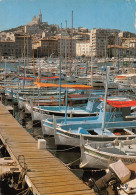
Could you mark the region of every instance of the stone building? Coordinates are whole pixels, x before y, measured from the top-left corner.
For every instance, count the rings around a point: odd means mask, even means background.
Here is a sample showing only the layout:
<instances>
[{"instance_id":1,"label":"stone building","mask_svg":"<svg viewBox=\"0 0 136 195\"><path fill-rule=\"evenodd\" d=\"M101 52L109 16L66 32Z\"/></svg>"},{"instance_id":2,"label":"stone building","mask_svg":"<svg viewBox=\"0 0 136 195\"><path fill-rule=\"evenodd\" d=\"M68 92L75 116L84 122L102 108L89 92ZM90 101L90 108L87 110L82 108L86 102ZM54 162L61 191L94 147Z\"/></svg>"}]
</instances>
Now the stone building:
<instances>
[{"instance_id":1,"label":"stone building","mask_svg":"<svg viewBox=\"0 0 136 195\"><path fill-rule=\"evenodd\" d=\"M67 58L65 57L69 58L72 57L76 57L76 40L75 38L65 37L59 37L58 40L58 55Z\"/></svg>"},{"instance_id":2,"label":"stone building","mask_svg":"<svg viewBox=\"0 0 136 195\"><path fill-rule=\"evenodd\" d=\"M136 37L136 34L134 33L133 33L126 31L123 31L119 32L118 36L121 38L127 38Z\"/></svg>"},{"instance_id":3,"label":"stone building","mask_svg":"<svg viewBox=\"0 0 136 195\"><path fill-rule=\"evenodd\" d=\"M119 42L118 36L115 35L121 31L114 29L116 30L112 29L93 29L91 30L90 31L90 42L93 53L94 56L98 58L107 57L108 50L107 50L109 43L111 44L113 42L120 45L120 40Z\"/></svg>"},{"instance_id":4,"label":"stone building","mask_svg":"<svg viewBox=\"0 0 136 195\"><path fill-rule=\"evenodd\" d=\"M134 58L136 55L136 47L130 47L129 49L129 47L114 45L108 45L108 52L110 57L113 57L117 59L124 58Z\"/></svg>"},{"instance_id":5,"label":"stone building","mask_svg":"<svg viewBox=\"0 0 136 195\"><path fill-rule=\"evenodd\" d=\"M57 41L56 37L53 38L43 39L38 40L40 41L33 42L33 48L35 52L35 56L40 57L44 57L46 56L51 57L49 56L57 57L58 55L58 39Z\"/></svg>"},{"instance_id":6,"label":"stone building","mask_svg":"<svg viewBox=\"0 0 136 195\"><path fill-rule=\"evenodd\" d=\"M131 37L133 38L121 38L121 44L122 42L121 46L117 45L110 45L108 46L109 52L109 56L112 57L119 58L130 57L134 58L136 55L136 37Z\"/></svg>"},{"instance_id":7,"label":"stone building","mask_svg":"<svg viewBox=\"0 0 136 195\"><path fill-rule=\"evenodd\" d=\"M76 56L79 57L84 57L82 56L87 57L91 57L91 48L90 41L85 41L87 42L83 41L80 41L76 43Z\"/></svg>"},{"instance_id":8,"label":"stone building","mask_svg":"<svg viewBox=\"0 0 136 195\"><path fill-rule=\"evenodd\" d=\"M24 35L20 34L14 34L14 36L13 40L6 40L0 41L1 55L5 57L7 57L11 56L16 58L23 57L24 57L24 50L25 52L25 56L31 57L32 55L32 43L31 36L27 36L26 34L24 38ZM25 42L25 46L24 48L24 44Z\"/></svg>"}]
</instances>

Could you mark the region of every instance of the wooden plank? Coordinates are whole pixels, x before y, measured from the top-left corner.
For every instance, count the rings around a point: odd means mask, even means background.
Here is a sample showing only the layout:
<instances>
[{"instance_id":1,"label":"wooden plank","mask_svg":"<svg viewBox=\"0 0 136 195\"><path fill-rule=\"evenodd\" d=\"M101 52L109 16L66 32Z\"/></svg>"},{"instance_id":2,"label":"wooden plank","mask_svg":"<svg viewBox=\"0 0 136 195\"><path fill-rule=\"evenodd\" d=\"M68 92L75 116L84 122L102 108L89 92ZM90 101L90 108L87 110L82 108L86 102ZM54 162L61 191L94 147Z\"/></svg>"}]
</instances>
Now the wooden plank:
<instances>
[{"instance_id":1,"label":"wooden plank","mask_svg":"<svg viewBox=\"0 0 136 195\"><path fill-rule=\"evenodd\" d=\"M53 186L47 187L45 189L44 185L40 184L35 184L36 188L38 188L40 193L44 193L43 192L56 194L57 193L68 192L79 191L83 190L82 191L89 189L88 188L85 184L83 185L84 184L80 185L75 185L69 186L71 185L63 186L59 187L61 186L55 186L51 187Z\"/></svg>"},{"instance_id":2,"label":"wooden plank","mask_svg":"<svg viewBox=\"0 0 136 195\"><path fill-rule=\"evenodd\" d=\"M89 190L86 190L82 191L78 191L68 192L62 193L64 192L58 194L61 195L85 195L83 194L88 195L86 194L90 195L94 195L94 194L93 190L92 192ZM44 195L46 195L45 193Z\"/></svg>"},{"instance_id":3,"label":"wooden plank","mask_svg":"<svg viewBox=\"0 0 136 195\"><path fill-rule=\"evenodd\" d=\"M74 195L81 194L93 194L95 193L78 178L64 165L57 159L47 150L38 150L37 146L37 142L14 118L10 115L8 111L6 111L4 107L0 102L0 137L6 146L13 159L18 163L20 163L20 169L23 165L23 159L18 160L18 155L24 155L26 165L29 170L27 171L27 175L32 184L33 189L38 195L49 194L63 194L68 195L76 194Z\"/></svg>"}]
</instances>

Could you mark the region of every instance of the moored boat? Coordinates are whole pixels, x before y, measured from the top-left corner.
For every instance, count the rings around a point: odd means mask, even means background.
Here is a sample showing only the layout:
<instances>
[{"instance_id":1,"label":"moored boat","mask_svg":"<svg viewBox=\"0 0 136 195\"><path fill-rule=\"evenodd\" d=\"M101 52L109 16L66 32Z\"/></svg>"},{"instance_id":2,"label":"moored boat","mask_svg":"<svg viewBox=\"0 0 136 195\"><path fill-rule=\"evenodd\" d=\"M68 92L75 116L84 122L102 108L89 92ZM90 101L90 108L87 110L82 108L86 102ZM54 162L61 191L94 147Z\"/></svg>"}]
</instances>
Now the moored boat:
<instances>
[{"instance_id":1,"label":"moored boat","mask_svg":"<svg viewBox=\"0 0 136 195\"><path fill-rule=\"evenodd\" d=\"M81 159L80 168L86 168L103 169L107 169L110 164L119 161L117 160L122 160L123 163L127 165L128 164L136 163L136 139L131 139L133 140L127 140L123 141L115 140L115 141L111 143L103 144L102 143L98 146L94 144L92 145L87 144L83 144L81 140ZM82 138L81 139L82 141Z\"/></svg>"}]
</instances>

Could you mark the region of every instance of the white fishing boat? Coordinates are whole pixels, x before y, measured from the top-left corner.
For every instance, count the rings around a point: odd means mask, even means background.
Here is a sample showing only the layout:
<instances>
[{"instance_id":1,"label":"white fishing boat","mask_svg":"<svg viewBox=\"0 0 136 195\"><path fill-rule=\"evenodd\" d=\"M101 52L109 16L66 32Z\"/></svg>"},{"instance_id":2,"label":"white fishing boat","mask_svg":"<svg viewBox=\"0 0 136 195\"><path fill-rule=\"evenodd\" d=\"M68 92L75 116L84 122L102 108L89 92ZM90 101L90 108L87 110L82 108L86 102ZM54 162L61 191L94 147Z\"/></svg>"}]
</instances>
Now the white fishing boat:
<instances>
[{"instance_id":1,"label":"white fishing boat","mask_svg":"<svg viewBox=\"0 0 136 195\"><path fill-rule=\"evenodd\" d=\"M136 81L136 73L128 73L130 74L125 74L117 75L114 80L115 83L117 83L120 89L125 89L131 87L129 88L133 87L133 85Z\"/></svg>"},{"instance_id":2,"label":"white fishing boat","mask_svg":"<svg viewBox=\"0 0 136 195\"><path fill-rule=\"evenodd\" d=\"M94 144L90 145L88 144L84 144L81 137L81 159L80 168L86 168L103 169L107 169L110 164L119 161L117 160L122 160L123 163L127 165L128 164L136 163L136 139L122 141L116 140L114 142L105 144L101 143L99 146Z\"/></svg>"},{"instance_id":3,"label":"white fishing boat","mask_svg":"<svg viewBox=\"0 0 136 195\"><path fill-rule=\"evenodd\" d=\"M46 91L42 90L42 91L37 92L39 91L22 92L22 94L18 92L18 94L16 94L16 98L18 95L17 102L18 100L18 105L19 109L24 109L26 107L26 103L30 100L32 100L36 99L40 106L40 104L40 99L42 100L43 104L41 104L42 105L44 106L44 101L45 99L45 106L47 101L47 97L48 98L52 101L54 98L58 96L59 92L56 90L50 90ZM62 97L64 97L64 92L61 92ZM57 99L56 100L57 102Z\"/></svg>"}]
</instances>

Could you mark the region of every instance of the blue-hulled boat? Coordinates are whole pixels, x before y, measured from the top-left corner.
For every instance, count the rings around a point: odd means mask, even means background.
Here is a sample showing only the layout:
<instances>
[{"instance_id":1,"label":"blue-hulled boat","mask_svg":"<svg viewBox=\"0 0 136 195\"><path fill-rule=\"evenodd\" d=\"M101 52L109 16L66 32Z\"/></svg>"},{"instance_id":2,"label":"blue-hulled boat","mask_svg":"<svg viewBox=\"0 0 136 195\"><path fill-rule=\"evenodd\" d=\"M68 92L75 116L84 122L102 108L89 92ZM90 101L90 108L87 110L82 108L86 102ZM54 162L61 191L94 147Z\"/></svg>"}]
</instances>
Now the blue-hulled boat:
<instances>
[{"instance_id":1,"label":"blue-hulled boat","mask_svg":"<svg viewBox=\"0 0 136 195\"><path fill-rule=\"evenodd\" d=\"M78 124L66 125L58 126L56 129L55 127L56 131L54 134L55 138L55 144L58 145L76 146L79 147L80 145L80 135L81 133L83 137L84 135L85 143L87 142L90 144L98 144L98 145L102 142L110 142L116 139L122 140L136 138L136 134L133 133L134 130L135 132L136 126L136 121L119 121L117 122L111 122L105 123L105 128L103 132L101 128L102 124L103 123L83 124Z\"/></svg>"},{"instance_id":2,"label":"blue-hulled boat","mask_svg":"<svg viewBox=\"0 0 136 195\"><path fill-rule=\"evenodd\" d=\"M102 123L103 114L103 110L101 109L102 105L102 103L101 102L97 108L98 109L100 109L100 111L99 111L97 116L81 117L77 117L57 118L56 119L57 126L59 126L67 124L67 125L72 124L70 125L75 124L82 124L87 123L85 124L89 123L93 124L94 123ZM48 118L44 120L42 120L42 131L44 135L54 135L53 118ZM122 113L122 112L118 110L115 112L106 112L106 121L108 122L112 122L119 121L123 120Z\"/></svg>"},{"instance_id":3,"label":"blue-hulled boat","mask_svg":"<svg viewBox=\"0 0 136 195\"><path fill-rule=\"evenodd\" d=\"M99 109L99 112L97 116L85 117L77 117L69 118L71 117L65 118L56 118L56 122L57 126L66 125L79 124L83 124L92 123L90 124L101 123L102 125L103 113L103 102L100 103L97 99L97 104L98 104L97 108L97 112ZM129 118L130 119L133 115L136 116L136 115L129 113L131 112L130 107L126 108L115 108L107 104L106 121L107 122L114 122L128 120L125 118ZM43 120L42 121L42 131L44 135L54 135L53 119L52 118L48 118ZM128 98L118 97L110 97L110 100L118 101L120 100L124 101L128 101L129 100Z\"/></svg>"},{"instance_id":4,"label":"blue-hulled boat","mask_svg":"<svg viewBox=\"0 0 136 195\"><path fill-rule=\"evenodd\" d=\"M136 105L136 101L130 100L123 98L122 102L120 98L114 97L116 98L111 97L113 98L107 100L107 108L105 109L110 110L105 113L105 122L104 129L102 129L103 119L102 115L103 115L102 111L104 106L101 108L100 115L98 118L94 118L94 120L91 119L86 122L87 121L73 123L69 124L62 124L58 125L58 126L54 125L54 130L56 130L54 134L55 136L55 141L56 145L66 145L79 146L80 141L80 134L82 134L87 142L87 139L90 143L95 142L107 142L112 141L117 138L119 139L134 138L136 135L131 131L135 131L136 127L136 120L131 121L127 121L128 115L131 116L131 106L132 106ZM116 109L116 112L113 112L113 109ZM98 106L101 107L102 103ZM134 117L133 113L132 116Z\"/></svg>"},{"instance_id":5,"label":"blue-hulled boat","mask_svg":"<svg viewBox=\"0 0 136 195\"><path fill-rule=\"evenodd\" d=\"M90 116L96 116L94 115L98 114L99 109L97 107L100 102L101 101L95 101L91 102L90 99L85 107L85 105L80 105L80 107L69 106L66 108L66 106L60 106L62 107L56 106L41 106L33 107L33 114L32 116L33 120L42 120L42 115L45 115L45 118L52 118L53 116L54 115L58 117L64 117L65 115L66 110L67 108L67 116L77 117Z\"/></svg>"}]
</instances>

